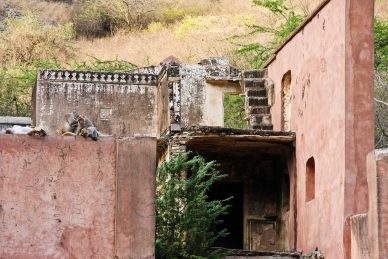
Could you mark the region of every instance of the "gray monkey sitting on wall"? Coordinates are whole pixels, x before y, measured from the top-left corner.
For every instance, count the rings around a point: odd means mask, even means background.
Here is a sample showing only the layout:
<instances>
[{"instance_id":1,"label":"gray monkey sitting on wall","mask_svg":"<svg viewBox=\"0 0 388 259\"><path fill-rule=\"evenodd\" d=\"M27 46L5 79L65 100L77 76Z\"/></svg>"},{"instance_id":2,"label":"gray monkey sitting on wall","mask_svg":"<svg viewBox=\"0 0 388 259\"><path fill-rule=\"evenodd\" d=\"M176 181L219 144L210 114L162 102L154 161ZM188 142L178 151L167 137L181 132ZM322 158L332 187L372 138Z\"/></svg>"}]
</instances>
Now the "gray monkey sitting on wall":
<instances>
[{"instance_id":1,"label":"gray monkey sitting on wall","mask_svg":"<svg viewBox=\"0 0 388 259\"><path fill-rule=\"evenodd\" d=\"M74 113L69 113L64 115L59 122L58 127L62 136L78 136L80 135L85 137L90 137L94 140L97 140L99 136L106 136L108 135L101 134L94 125L89 118L85 117L87 116L80 115L76 112L72 112Z\"/></svg>"},{"instance_id":2,"label":"gray monkey sitting on wall","mask_svg":"<svg viewBox=\"0 0 388 259\"><path fill-rule=\"evenodd\" d=\"M81 131L85 128L91 127L95 127L91 120L86 117L87 116L82 116L80 115L77 120L78 122L78 123L75 134L77 135L77 136L81 134Z\"/></svg>"},{"instance_id":3,"label":"gray monkey sitting on wall","mask_svg":"<svg viewBox=\"0 0 388 259\"><path fill-rule=\"evenodd\" d=\"M80 135L84 136L85 137L90 137L94 140L96 141L101 134L99 133L95 127L86 127L88 128L83 128L80 133Z\"/></svg>"}]
</instances>

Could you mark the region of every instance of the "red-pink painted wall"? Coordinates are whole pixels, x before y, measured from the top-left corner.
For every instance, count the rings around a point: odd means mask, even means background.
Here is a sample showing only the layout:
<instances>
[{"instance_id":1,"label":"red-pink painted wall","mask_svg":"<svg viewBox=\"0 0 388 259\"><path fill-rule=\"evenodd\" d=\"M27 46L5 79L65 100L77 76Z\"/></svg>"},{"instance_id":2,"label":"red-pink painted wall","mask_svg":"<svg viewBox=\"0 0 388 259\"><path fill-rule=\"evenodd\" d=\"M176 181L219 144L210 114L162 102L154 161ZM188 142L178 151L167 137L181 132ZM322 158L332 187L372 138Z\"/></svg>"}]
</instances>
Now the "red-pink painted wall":
<instances>
[{"instance_id":1,"label":"red-pink painted wall","mask_svg":"<svg viewBox=\"0 0 388 259\"><path fill-rule=\"evenodd\" d=\"M42 138L24 135L0 135L0 258L18 258L22 259L37 258L113 258L116 254L120 259L132 255L134 259L154 255L154 207L155 179L156 138L130 138L118 140L113 137L102 137L95 141L81 137L70 137L48 136ZM142 242L143 246L114 238L124 230L138 242ZM125 189L117 184L118 178L130 178ZM136 192L135 201L119 197L127 197ZM116 207L125 207L126 211L119 211ZM136 163L143 167L132 166ZM122 249L131 250L130 254ZM117 160L118 152L121 158ZM126 221L119 220L126 217ZM128 148L124 153L123 148ZM137 226L132 225L135 221Z\"/></svg>"},{"instance_id":2,"label":"red-pink painted wall","mask_svg":"<svg viewBox=\"0 0 388 259\"><path fill-rule=\"evenodd\" d=\"M274 130L281 130L282 112L282 89L281 80L286 72L291 70L291 131L296 132L297 207L297 249L306 252L313 251L316 247L324 253L326 258L350 258L350 217L355 214L366 213L368 206L366 170L366 154L374 149L373 138L374 117L373 104L373 1L331 0L276 54L276 59L267 65L268 75L274 82L275 103L271 110ZM311 189L311 185L307 185L306 163L313 156L315 164L315 175L314 198L309 201L306 197L306 189Z\"/></svg>"},{"instance_id":3,"label":"red-pink painted wall","mask_svg":"<svg viewBox=\"0 0 388 259\"><path fill-rule=\"evenodd\" d=\"M388 242L387 244L388 236L388 149L376 150L370 153L367 158L368 174L369 196L368 226L368 230L370 253L370 258L388 258Z\"/></svg>"}]
</instances>

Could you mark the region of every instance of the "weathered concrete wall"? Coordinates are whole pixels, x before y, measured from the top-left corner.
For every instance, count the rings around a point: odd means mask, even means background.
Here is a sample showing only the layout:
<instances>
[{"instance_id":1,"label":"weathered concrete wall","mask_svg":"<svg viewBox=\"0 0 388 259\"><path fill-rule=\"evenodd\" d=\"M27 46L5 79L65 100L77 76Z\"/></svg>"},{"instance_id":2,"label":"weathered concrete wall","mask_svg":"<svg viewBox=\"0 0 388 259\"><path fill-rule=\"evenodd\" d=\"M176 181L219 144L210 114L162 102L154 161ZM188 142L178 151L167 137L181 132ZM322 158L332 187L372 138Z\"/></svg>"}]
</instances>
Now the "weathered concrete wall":
<instances>
[{"instance_id":1,"label":"weathered concrete wall","mask_svg":"<svg viewBox=\"0 0 388 259\"><path fill-rule=\"evenodd\" d=\"M205 103L206 107L209 107L204 115L205 125L212 126L224 126L224 109L223 104L224 94L240 94L241 90L240 86L238 82L234 82L222 81L218 82L207 80L206 87L206 93L207 99L206 97Z\"/></svg>"},{"instance_id":2,"label":"weathered concrete wall","mask_svg":"<svg viewBox=\"0 0 388 259\"><path fill-rule=\"evenodd\" d=\"M276 58L268 64L268 75L275 83L275 102L271 110L274 130L281 130L283 113L282 108L282 79L290 70L291 82L290 86L291 126L290 130L297 133L296 150L298 220L297 221L297 250L312 251L317 247L325 254L325 258L350 258L351 235L350 224L350 217L355 214L366 213L368 204L366 178L366 154L373 149L373 1L331 0L305 24L299 32L288 43L277 50ZM314 200L306 201L306 190L312 186L306 186L306 163L312 157L315 162Z\"/></svg>"},{"instance_id":3,"label":"weathered concrete wall","mask_svg":"<svg viewBox=\"0 0 388 259\"><path fill-rule=\"evenodd\" d=\"M369 200L368 223L368 232L370 248L370 258L388 258L388 199L388 150L374 150L373 152L369 153L367 158L368 174Z\"/></svg>"},{"instance_id":4,"label":"weathered concrete wall","mask_svg":"<svg viewBox=\"0 0 388 259\"><path fill-rule=\"evenodd\" d=\"M184 127L190 127L194 125L201 126L223 126L223 107L222 103L223 97L223 93L238 93L241 91L237 83L230 83L226 81L215 83L205 83L209 79L214 82L215 78L219 79L220 78L228 79L237 78L239 70L229 65L228 59L218 58L211 58L200 61L199 64L182 64L179 66L180 82L180 98L179 102L180 106L181 126Z\"/></svg>"},{"instance_id":5,"label":"weathered concrete wall","mask_svg":"<svg viewBox=\"0 0 388 259\"><path fill-rule=\"evenodd\" d=\"M37 83L34 90L33 117L33 123L46 129L51 134L58 132L57 128L58 122L63 114L71 112L75 110L80 114L84 115L89 118L93 122L100 132L107 134L115 134L118 136L133 136L137 134L144 136L157 136L157 114L156 110L157 80L157 74L158 70L145 71L146 67L142 69L138 71L140 74L132 72L126 73L95 72L73 71L43 70L38 71Z\"/></svg>"},{"instance_id":6,"label":"weathered concrete wall","mask_svg":"<svg viewBox=\"0 0 388 259\"><path fill-rule=\"evenodd\" d=\"M156 140L152 138L139 138L125 139L118 141L112 137L107 137L94 141L80 137L67 137L49 136L42 138L23 135L0 135L0 258L112 258L117 255L121 258L142 258L153 255L154 229L154 192L155 152ZM123 233L143 245L118 238ZM118 179L127 179L125 188L117 183ZM132 252L124 253L124 248ZM120 211L116 208L126 208ZM126 217L126 221L119 220Z\"/></svg>"},{"instance_id":7,"label":"weathered concrete wall","mask_svg":"<svg viewBox=\"0 0 388 259\"><path fill-rule=\"evenodd\" d=\"M180 94L181 124L182 127L188 127L194 125L206 125L204 122L204 115L206 112L205 100L206 96L205 87L205 78L206 72L204 67L200 65L196 64L180 64L180 71L181 77L184 75L184 78L181 78L181 90Z\"/></svg>"}]
</instances>

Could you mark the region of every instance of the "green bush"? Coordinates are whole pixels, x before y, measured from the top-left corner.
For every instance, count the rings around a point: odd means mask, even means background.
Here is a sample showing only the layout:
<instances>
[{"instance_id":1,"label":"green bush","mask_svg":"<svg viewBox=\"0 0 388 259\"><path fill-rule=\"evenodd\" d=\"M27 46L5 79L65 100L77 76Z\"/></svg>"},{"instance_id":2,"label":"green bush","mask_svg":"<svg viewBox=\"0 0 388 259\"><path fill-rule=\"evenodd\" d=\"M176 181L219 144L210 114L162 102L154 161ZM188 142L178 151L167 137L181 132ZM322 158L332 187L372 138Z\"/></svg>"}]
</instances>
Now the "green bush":
<instances>
[{"instance_id":1,"label":"green bush","mask_svg":"<svg viewBox=\"0 0 388 259\"><path fill-rule=\"evenodd\" d=\"M138 67L131 62L118 60L117 55L115 60L102 60L92 57L91 62L78 62L75 60L65 66L61 65L56 57L45 60L33 60L20 66L4 67L0 68L0 116L18 116L31 117L31 100L32 90L36 81L37 72L38 68L56 69L87 70L98 71L127 71Z\"/></svg>"},{"instance_id":2,"label":"green bush","mask_svg":"<svg viewBox=\"0 0 388 259\"><path fill-rule=\"evenodd\" d=\"M246 120L245 121L246 115L244 105L245 101L243 96L230 94L226 94L225 93L223 103L224 101L224 126L226 127L237 128L248 128L248 124Z\"/></svg>"},{"instance_id":3,"label":"green bush","mask_svg":"<svg viewBox=\"0 0 388 259\"><path fill-rule=\"evenodd\" d=\"M22 65L11 67L4 67L0 68L0 116L12 116L31 117L31 98L32 90L36 80L37 70L39 68L45 68L60 69L61 67L57 59L53 58L45 61L32 60L29 65Z\"/></svg>"},{"instance_id":4,"label":"green bush","mask_svg":"<svg viewBox=\"0 0 388 259\"><path fill-rule=\"evenodd\" d=\"M223 205L230 199L222 200L208 201L206 193L214 182L218 181L227 176L214 169L216 165L214 161L207 163L202 156L196 156L188 160L189 153L180 153L178 157L164 163L157 169L156 208L156 258L161 259L186 258L205 259L223 258L225 254L219 250L212 250L211 246L218 238L226 236L228 233L226 229L219 232L216 231L216 226L223 222L218 217L227 214L227 210L230 205Z\"/></svg>"},{"instance_id":5,"label":"green bush","mask_svg":"<svg viewBox=\"0 0 388 259\"><path fill-rule=\"evenodd\" d=\"M374 53L375 65L375 69L379 70L380 71L387 71L388 69L388 20L384 21L384 20L375 19L374 26L374 42L375 48Z\"/></svg>"}]
</instances>

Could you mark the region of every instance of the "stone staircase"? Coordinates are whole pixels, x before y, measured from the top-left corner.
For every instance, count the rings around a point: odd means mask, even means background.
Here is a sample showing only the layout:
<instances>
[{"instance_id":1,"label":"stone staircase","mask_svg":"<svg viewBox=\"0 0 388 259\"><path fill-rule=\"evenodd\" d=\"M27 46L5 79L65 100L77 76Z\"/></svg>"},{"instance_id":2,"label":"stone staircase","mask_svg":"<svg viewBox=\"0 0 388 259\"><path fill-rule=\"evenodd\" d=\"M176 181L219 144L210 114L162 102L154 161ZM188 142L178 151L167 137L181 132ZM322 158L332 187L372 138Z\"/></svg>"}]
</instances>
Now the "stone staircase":
<instances>
[{"instance_id":1,"label":"stone staircase","mask_svg":"<svg viewBox=\"0 0 388 259\"><path fill-rule=\"evenodd\" d=\"M268 78L267 69L259 69L255 70L246 70L241 72L241 84L242 90L245 96L245 109L250 129L267 130L273 130L272 120L271 119L270 108L273 104L273 84L272 80Z\"/></svg>"}]
</instances>

